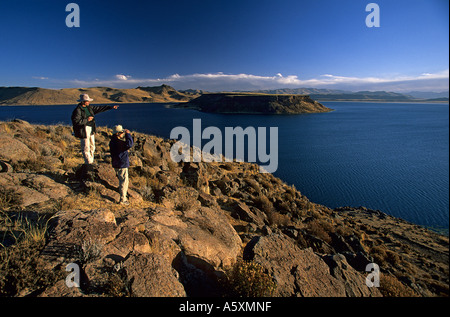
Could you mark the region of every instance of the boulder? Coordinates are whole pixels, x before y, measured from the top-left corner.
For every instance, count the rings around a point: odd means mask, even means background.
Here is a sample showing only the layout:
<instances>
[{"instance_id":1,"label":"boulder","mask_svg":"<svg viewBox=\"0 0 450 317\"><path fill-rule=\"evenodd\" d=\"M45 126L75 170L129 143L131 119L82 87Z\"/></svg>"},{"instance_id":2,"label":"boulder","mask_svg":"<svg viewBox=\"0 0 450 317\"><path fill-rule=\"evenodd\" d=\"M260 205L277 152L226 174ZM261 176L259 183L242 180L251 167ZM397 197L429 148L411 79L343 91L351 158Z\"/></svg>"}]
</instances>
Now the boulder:
<instances>
[{"instance_id":1,"label":"boulder","mask_svg":"<svg viewBox=\"0 0 450 317\"><path fill-rule=\"evenodd\" d=\"M143 145L143 149L142 149L146 156L149 156L157 158L163 157L161 152L162 148L159 146L158 141L151 137L146 137Z\"/></svg>"},{"instance_id":2,"label":"boulder","mask_svg":"<svg viewBox=\"0 0 450 317\"><path fill-rule=\"evenodd\" d=\"M236 218L252 223L254 223L258 228L262 228L265 224L265 221L267 221L267 216L256 208L254 209L254 213L245 203L241 202L237 202L234 206L234 211L232 215Z\"/></svg>"},{"instance_id":3,"label":"boulder","mask_svg":"<svg viewBox=\"0 0 450 317\"><path fill-rule=\"evenodd\" d=\"M89 295L84 294L81 289L82 288L74 287L70 287L72 288L67 287L65 279L64 280L60 280L40 294L37 296L39 297L86 297Z\"/></svg>"},{"instance_id":4,"label":"boulder","mask_svg":"<svg viewBox=\"0 0 450 317\"><path fill-rule=\"evenodd\" d=\"M160 198L161 204L168 208L174 208L184 210L200 207L201 203L198 199L199 193L194 188L188 187L182 187L172 190L172 188L166 187L162 192L162 194Z\"/></svg>"},{"instance_id":5,"label":"boulder","mask_svg":"<svg viewBox=\"0 0 450 317\"><path fill-rule=\"evenodd\" d=\"M22 185L27 186L25 187L31 188L47 196L51 199L59 199L69 195L71 191L69 187L63 184L55 182L54 180L49 177L44 175L34 174L29 174L26 178L22 180Z\"/></svg>"},{"instance_id":6,"label":"boulder","mask_svg":"<svg viewBox=\"0 0 450 317\"><path fill-rule=\"evenodd\" d=\"M8 161L21 161L29 159L36 159L36 154L29 148L23 143L7 135L2 134L0 137L0 159Z\"/></svg>"},{"instance_id":7,"label":"boulder","mask_svg":"<svg viewBox=\"0 0 450 317\"><path fill-rule=\"evenodd\" d=\"M44 248L42 255L46 257L50 260L64 259L78 261L80 256L79 252L82 249L83 243L88 242L92 245L96 245L103 252L104 246L115 239L120 232L120 228L117 225L114 214L110 211L106 209L99 209L88 212L84 212L79 210L73 210L61 211L55 214L50 224L51 228L51 236L50 240Z\"/></svg>"},{"instance_id":8,"label":"boulder","mask_svg":"<svg viewBox=\"0 0 450 317\"><path fill-rule=\"evenodd\" d=\"M278 234L274 233L267 236L260 237L256 237L249 242L244 251L244 259L251 260L259 264L275 279L277 286L275 296L286 297L298 296L307 297L341 297L346 295L345 288L342 282L331 276L328 265L317 255L313 252L311 248L305 249L300 249L291 238L289 238L282 234Z\"/></svg>"},{"instance_id":9,"label":"boulder","mask_svg":"<svg viewBox=\"0 0 450 317\"><path fill-rule=\"evenodd\" d=\"M333 255L328 255L323 258L330 268L330 273L344 284L346 296L351 297L378 297L382 296L378 289L376 287L368 288L365 282L365 277L350 266L347 262L345 256L338 254Z\"/></svg>"},{"instance_id":10,"label":"boulder","mask_svg":"<svg viewBox=\"0 0 450 317\"><path fill-rule=\"evenodd\" d=\"M41 203L49 200L50 199L60 199L70 194L71 190L67 185L56 182L51 178L45 175L26 173L18 173L13 172L9 173L0 173L0 186L11 188L16 192L21 195L22 198L21 205L26 207L36 203Z\"/></svg>"},{"instance_id":11,"label":"boulder","mask_svg":"<svg viewBox=\"0 0 450 317\"><path fill-rule=\"evenodd\" d=\"M150 231L159 231L165 239L170 239L177 242L189 262L205 270L212 270L233 264L240 252L242 241L234 229L228 221L225 214L220 210L203 207L195 209L191 209L184 212L170 210L163 208L156 209L150 218L147 229Z\"/></svg>"},{"instance_id":12,"label":"boulder","mask_svg":"<svg viewBox=\"0 0 450 317\"><path fill-rule=\"evenodd\" d=\"M130 252L135 251L141 253L150 253L151 249L148 240L145 235L129 227L124 227L121 231L115 238L115 239L106 245L103 250L105 254L111 255L116 258L118 258L117 256L124 258L126 258Z\"/></svg>"},{"instance_id":13,"label":"boulder","mask_svg":"<svg viewBox=\"0 0 450 317\"><path fill-rule=\"evenodd\" d=\"M154 254L142 254L133 252L124 263L124 268L126 271L128 280L131 281L131 292L133 296L142 297L184 297L186 294L183 286L179 281L177 272L172 268L170 263L162 256Z\"/></svg>"},{"instance_id":14,"label":"boulder","mask_svg":"<svg viewBox=\"0 0 450 317\"><path fill-rule=\"evenodd\" d=\"M208 177L205 170L204 165L200 163L187 162L183 164L182 172L180 175L187 185L188 184L198 190L202 191L209 194L209 186Z\"/></svg>"}]
</instances>

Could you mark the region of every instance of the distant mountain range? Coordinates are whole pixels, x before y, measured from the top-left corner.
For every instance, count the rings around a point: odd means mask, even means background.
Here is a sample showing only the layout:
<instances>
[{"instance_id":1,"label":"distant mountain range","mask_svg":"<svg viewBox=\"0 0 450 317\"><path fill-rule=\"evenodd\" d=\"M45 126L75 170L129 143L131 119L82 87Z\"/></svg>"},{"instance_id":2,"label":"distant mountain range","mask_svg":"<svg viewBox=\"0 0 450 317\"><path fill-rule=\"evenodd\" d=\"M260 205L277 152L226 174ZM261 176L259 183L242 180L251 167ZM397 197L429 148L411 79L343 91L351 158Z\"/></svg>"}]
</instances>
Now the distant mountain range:
<instances>
[{"instance_id":1,"label":"distant mountain range","mask_svg":"<svg viewBox=\"0 0 450 317\"><path fill-rule=\"evenodd\" d=\"M407 93L407 95L409 95L415 98L422 99L428 99L447 98L448 101L449 95L449 91L441 92L427 92L416 91L412 91Z\"/></svg>"},{"instance_id":2,"label":"distant mountain range","mask_svg":"<svg viewBox=\"0 0 450 317\"><path fill-rule=\"evenodd\" d=\"M173 87L166 85L152 87L140 87L128 89L124 89L105 87L79 88L50 89L35 87L0 87L0 105L37 105L72 104L76 103L80 94L87 93L90 97L94 99L93 103L145 103L188 102L202 95L206 91L190 89L177 91ZM369 91L363 91L355 92L340 90L308 88L303 88L291 89L262 90L251 91L251 93L278 94L290 94L308 95L313 99L319 101L367 101L390 102L449 102L449 92L436 93L434 92L419 92L415 91L405 94L392 92L380 91L373 92Z\"/></svg>"},{"instance_id":3,"label":"distant mountain range","mask_svg":"<svg viewBox=\"0 0 450 317\"><path fill-rule=\"evenodd\" d=\"M105 87L81 88L67 88L58 90L34 87L0 87L0 105L45 105L68 104L76 104L80 94L85 93L94 99L93 103L141 103L152 102L156 103L173 102L186 102L201 95L201 93L195 91L185 92L180 92L171 87L166 85L154 87L140 87L129 89L121 89Z\"/></svg>"},{"instance_id":4,"label":"distant mountain range","mask_svg":"<svg viewBox=\"0 0 450 317\"><path fill-rule=\"evenodd\" d=\"M287 88L286 89L264 90L251 91L253 92L273 94L305 94L316 100L321 101L373 101L396 102L402 102L429 101L442 102L449 101L449 91L440 93L430 92L412 92L404 94L392 92L380 91L360 91L356 92L341 90L306 88L291 89Z\"/></svg>"}]
</instances>

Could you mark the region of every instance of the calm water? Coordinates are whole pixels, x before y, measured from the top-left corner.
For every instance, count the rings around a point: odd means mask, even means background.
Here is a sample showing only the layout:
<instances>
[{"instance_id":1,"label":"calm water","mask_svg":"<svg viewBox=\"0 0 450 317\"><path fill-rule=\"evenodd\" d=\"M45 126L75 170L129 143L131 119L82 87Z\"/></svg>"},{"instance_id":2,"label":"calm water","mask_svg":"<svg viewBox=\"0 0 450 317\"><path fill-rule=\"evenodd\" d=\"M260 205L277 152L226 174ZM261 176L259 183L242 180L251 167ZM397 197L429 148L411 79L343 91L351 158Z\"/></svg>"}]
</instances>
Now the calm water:
<instances>
[{"instance_id":1,"label":"calm water","mask_svg":"<svg viewBox=\"0 0 450 317\"><path fill-rule=\"evenodd\" d=\"M192 131L192 118L202 118L202 127L215 126L220 128L241 126L268 127L275 126L279 128L279 167L274 174L289 184L293 184L312 201L332 207L345 206L366 206L422 225L445 228L449 227L449 104L323 102L336 111L329 113L284 116L262 115L230 115L210 114L184 109L171 109L159 104L134 104L120 105L119 109L100 114L95 118L99 126L121 124L128 129L168 138L173 127L183 126ZM59 123L70 124L70 115L74 106L60 106L0 107L0 120L20 118L32 123L53 124Z\"/></svg>"}]
</instances>

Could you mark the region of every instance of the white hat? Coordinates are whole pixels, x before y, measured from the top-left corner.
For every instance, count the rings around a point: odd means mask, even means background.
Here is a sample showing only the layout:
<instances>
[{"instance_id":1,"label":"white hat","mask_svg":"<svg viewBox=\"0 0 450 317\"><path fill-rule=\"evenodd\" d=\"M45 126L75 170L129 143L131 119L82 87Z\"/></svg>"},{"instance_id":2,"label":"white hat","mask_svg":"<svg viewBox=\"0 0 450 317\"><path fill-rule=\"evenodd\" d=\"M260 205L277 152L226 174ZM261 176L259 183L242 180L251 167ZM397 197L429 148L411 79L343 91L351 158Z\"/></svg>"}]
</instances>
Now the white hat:
<instances>
[{"instance_id":1,"label":"white hat","mask_svg":"<svg viewBox=\"0 0 450 317\"><path fill-rule=\"evenodd\" d=\"M122 125L117 125L113 127L113 134L115 134L123 132L123 128Z\"/></svg>"},{"instance_id":2,"label":"white hat","mask_svg":"<svg viewBox=\"0 0 450 317\"><path fill-rule=\"evenodd\" d=\"M90 98L88 94L82 94L81 93L80 98L81 99L77 100L79 102L88 101L92 101L94 100Z\"/></svg>"}]
</instances>

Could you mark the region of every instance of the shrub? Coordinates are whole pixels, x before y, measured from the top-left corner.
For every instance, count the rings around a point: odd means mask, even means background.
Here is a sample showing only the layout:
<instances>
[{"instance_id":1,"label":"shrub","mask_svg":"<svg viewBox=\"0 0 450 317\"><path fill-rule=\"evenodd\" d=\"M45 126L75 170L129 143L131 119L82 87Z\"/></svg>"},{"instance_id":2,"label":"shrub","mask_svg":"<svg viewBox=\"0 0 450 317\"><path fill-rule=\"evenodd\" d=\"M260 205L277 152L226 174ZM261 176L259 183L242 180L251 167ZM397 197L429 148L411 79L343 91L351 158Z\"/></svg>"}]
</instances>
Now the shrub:
<instances>
[{"instance_id":1,"label":"shrub","mask_svg":"<svg viewBox=\"0 0 450 317\"><path fill-rule=\"evenodd\" d=\"M253 189L253 191L260 192L260 186L258 182L252 178L248 177L245 180L246 183L248 184L249 188Z\"/></svg>"},{"instance_id":2,"label":"shrub","mask_svg":"<svg viewBox=\"0 0 450 317\"><path fill-rule=\"evenodd\" d=\"M402 257L398 254L392 251L387 249L383 246L374 246L370 248L370 254L374 259L375 262L381 264L386 265L388 264L402 269L403 270L407 269L412 270L411 266L407 265L402 259Z\"/></svg>"},{"instance_id":3,"label":"shrub","mask_svg":"<svg viewBox=\"0 0 450 317\"><path fill-rule=\"evenodd\" d=\"M128 280L125 270L121 269L115 269L114 271L109 273L107 279L106 283L104 287L105 295L113 297L131 297L131 281Z\"/></svg>"},{"instance_id":4,"label":"shrub","mask_svg":"<svg viewBox=\"0 0 450 317\"><path fill-rule=\"evenodd\" d=\"M380 285L379 290L383 296L388 297L419 297L413 290L402 283L396 278L390 275L384 274L380 274Z\"/></svg>"},{"instance_id":5,"label":"shrub","mask_svg":"<svg viewBox=\"0 0 450 317\"><path fill-rule=\"evenodd\" d=\"M87 193L86 191L87 197L88 197L95 200L102 200L102 198L101 189L97 186L87 187Z\"/></svg>"},{"instance_id":6,"label":"shrub","mask_svg":"<svg viewBox=\"0 0 450 317\"><path fill-rule=\"evenodd\" d=\"M265 178L262 178L259 183L266 189L270 191L274 189L274 186L271 181Z\"/></svg>"},{"instance_id":7,"label":"shrub","mask_svg":"<svg viewBox=\"0 0 450 317\"><path fill-rule=\"evenodd\" d=\"M118 262L114 266L106 265L101 268L101 274L94 279L90 281L88 288L84 290L88 294L94 294L103 296L114 297L128 297L132 296L131 291L131 281L128 279L126 270L124 268L123 262Z\"/></svg>"},{"instance_id":8,"label":"shrub","mask_svg":"<svg viewBox=\"0 0 450 317\"><path fill-rule=\"evenodd\" d=\"M276 208L279 212L283 214L290 213L291 213L291 207L289 203L290 202L284 201L277 201L276 205L275 203Z\"/></svg>"},{"instance_id":9,"label":"shrub","mask_svg":"<svg viewBox=\"0 0 450 317\"><path fill-rule=\"evenodd\" d=\"M182 211L186 211L193 207L197 201L198 194L194 191L191 191L185 188L181 188L176 191L176 195L174 198L175 208L178 210Z\"/></svg>"},{"instance_id":10,"label":"shrub","mask_svg":"<svg viewBox=\"0 0 450 317\"><path fill-rule=\"evenodd\" d=\"M83 164L83 159L76 157L65 157L64 160L64 162L61 168L66 171L73 170L74 170L79 166Z\"/></svg>"},{"instance_id":11,"label":"shrub","mask_svg":"<svg viewBox=\"0 0 450 317\"><path fill-rule=\"evenodd\" d=\"M0 249L0 296L22 296L41 291L52 285L58 280L65 276L64 271L59 268L50 271L45 264L44 260L39 255L43 247L44 243L28 243L26 240L7 248Z\"/></svg>"},{"instance_id":12,"label":"shrub","mask_svg":"<svg viewBox=\"0 0 450 317\"><path fill-rule=\"evenodd\" d=\"M307 231L311 234L330 244L332 240L326 229L325 230L326 225L320 221L315 219L308 224Z\"/></svg>"},{"instance_id":13,"label":"shrub","mask_svg":"<svg viewBox=\"0 0 450 317\"><path fill-rule=\"evenodd\" d=\"M2 186L1 188L0 186L0 209L5 209L10 207L19 206L22 202L22 198L21 194L17 192L12 188L6 188Z\"/></svg>"},{"instance_id":14,"label":"shrub","mask_svg":"<svg viewBox=\"0 0 450 317\"><path fill-rule=\"evenodd\" d=\"M291 220L289 216L285 214L282 214L274 210L273 210L269 212L268 211L267 215L269 223L272 226L286 226L290 224L291 222Z\"/></svg>"},{"instance_id":15,"label":"shrub","mask_svg":"<svg viewBox=\"0 0 450 317\"><path fill-rule=\"evenodd\" d=\"M95 241L91 239L87 240L85 240L78 251L78 257L80 261L81 262L85 264L91 262L92 262L100 258L103 248L103 244L98 241Z\"/></svg>"},{"instance_id":16,"label":"shrub","mask_svg":"<svg viewBox=\"0 0 450 317\"><path fill-rule=\"evenodd\" d=\"M11 125L10 123L6 122L1 122L0 127L0 132L6 134L12 134Z\"/></svg>"},{"instance_id":17,"label":"shrub","mask_svg":"<svg viewBox=\"0 0 450 317\"><path fill-rule=\"evenodd\" d=\"M149 186L145 185L141 187L140 186L139 191L143 199L146 201L154 202L155 200L155 195L152 188Z\"/></svg>"},{"instance_id":18,"label":"shrub","mask_svg":"<svg viewBox=\"0 0 450 317\"><path fill-rule=\"evenodd\" d=\"M20 213L16 215L11 215L3 211L0 216L0 228L4 229L2 241L4 244L5 238L14 244L20 243L25 244L44 244L47 238L48 226L48 221L42 215L38 219L32 220L24 213Z\"/></svg>"},{"instance_id":19,"label":"shrub","mask_svg":"<svg viewBox=\"0 0 450 317\"><path fill-rule=\"evenodd\" d=\"M26 170L34 172L39 172L45 169L52 169L53 165L46 160L41 156L39 156L35 159L28 159L14 163L13 162L13 166L14 170L21 171L26 171Z\"/></svg>"},{"instance_id":20,"label":"shrub","mask_svg":"<svg viewBox=\"0 0 450 317\"><path fill-rule=\"evenodd\" d=\"M395 266L399 266L400 268L401 260L400 256L396 253L390 250L387 250L386 253L386 261L392 265Z\"/></svg>"},{"instance_id":21,"label":"shrub","mask_svg":"<svg viewBox=\"0 0 450 317\"><path fill-rule=\"evenodd\" d=\"M248 297L263 297L272 296L276 289L276 284L269 274L264 272L263 266L251 261L241 261L236 263L233 267L226 272L227 278L227 287L231 296Z\"/></svg>"},{"instance_id":22,"label":"shrub","mask_svg":"<svg viewBox=\"0 0 450 317\"><path fill-rule=\"evenodd\" d=\"M35 244L41 244L45 243L47 237L48 227L47 222L41 218L34 222L26 218L22 222L23 237L28 243Z\"/></svg>"},{"instance_id":23,"label":"shrub","mask_svg":"<svg viewBox=\"0 0 450 317\"><path fill-rule=\"evenodd\" d=\"M79 204L76 196L65 196L67 197L60 198L54 201L53 206L53 211L56 212L63 210L67 210L74 209L80 206L79 205Z\"/></svg>"},{"instance_id":24,"label":"shrub","mask_svg":"<svg viewBox=\"0 0 450 317\"><path fill-rule=\"evenodd\" d=\"M336 232L340 235L344 237L348 237L354 234L354 232L349 226L341 225L343 224L337 226L339 227L336 228Z\"/></svg>"},{"instance_id":25,"label":"shrub","mask_svg":"<svg viewBox=\"0 0 450 317\"><path fill-rule=\"evenodd\" d=\"M264 195L259 195L255 200L254 202L256 207L258 208L262 211L267 214L269 214L272 212L274 208L272 202Z\"/></svg>"}]
</instances>

